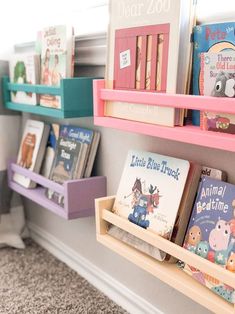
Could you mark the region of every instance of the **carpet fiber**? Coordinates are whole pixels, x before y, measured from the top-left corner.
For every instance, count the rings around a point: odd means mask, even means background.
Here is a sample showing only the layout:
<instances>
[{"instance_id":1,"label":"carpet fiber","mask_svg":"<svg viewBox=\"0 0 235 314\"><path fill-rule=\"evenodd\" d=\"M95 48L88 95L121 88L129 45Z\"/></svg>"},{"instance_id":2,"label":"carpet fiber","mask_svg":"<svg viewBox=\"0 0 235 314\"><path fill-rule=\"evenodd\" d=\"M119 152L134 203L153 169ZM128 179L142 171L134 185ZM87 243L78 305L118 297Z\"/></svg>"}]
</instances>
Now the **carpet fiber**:
<instances>
[{"instance_id":1,"label":"carpet fiber","mask_svg":"<svg viewBox=\"0 0 235 314\"><path fill-rule=\"evenodd\" d=\"M57 259L30 239L26 241L26 250L18 250L10 248L6 248L0 249L0 313L3 314L29 314L54 313L58 314L69 313L109 314L122 314L127 313L114 303L75 272L66 265Z\"/></svg>"}]
</instances>

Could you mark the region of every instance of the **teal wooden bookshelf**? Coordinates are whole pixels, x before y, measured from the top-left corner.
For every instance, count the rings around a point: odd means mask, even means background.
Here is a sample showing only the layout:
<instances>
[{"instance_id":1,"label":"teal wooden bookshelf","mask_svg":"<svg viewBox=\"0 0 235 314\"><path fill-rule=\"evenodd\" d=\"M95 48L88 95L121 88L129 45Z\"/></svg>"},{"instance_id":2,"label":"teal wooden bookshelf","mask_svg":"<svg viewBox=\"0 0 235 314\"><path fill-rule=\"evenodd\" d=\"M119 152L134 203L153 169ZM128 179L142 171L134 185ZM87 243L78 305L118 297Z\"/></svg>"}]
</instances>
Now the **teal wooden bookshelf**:
<instances>
[{"instance_id":1,"label":"teal wooden bookshelf","mask_svg":"<svg viewBox=\"0 0 235 314\"><path fill-rule=\"evenodd\" d=\"M46 86L42 85L20 84L14 84L9 82L9 77L5 76L2 79L3 102L6 108L8 109L35 114L54 117L57 118L65 118L82 117L93 116L93 92L92 85L94 77L82 77L70 78L62 79L59 87ZM50 108L37 105L30 105L19 103L11 102L11 91L22 91L39 94L44 94L57 95L61 97L61 109Z\"/></svg>"}]
</instances>

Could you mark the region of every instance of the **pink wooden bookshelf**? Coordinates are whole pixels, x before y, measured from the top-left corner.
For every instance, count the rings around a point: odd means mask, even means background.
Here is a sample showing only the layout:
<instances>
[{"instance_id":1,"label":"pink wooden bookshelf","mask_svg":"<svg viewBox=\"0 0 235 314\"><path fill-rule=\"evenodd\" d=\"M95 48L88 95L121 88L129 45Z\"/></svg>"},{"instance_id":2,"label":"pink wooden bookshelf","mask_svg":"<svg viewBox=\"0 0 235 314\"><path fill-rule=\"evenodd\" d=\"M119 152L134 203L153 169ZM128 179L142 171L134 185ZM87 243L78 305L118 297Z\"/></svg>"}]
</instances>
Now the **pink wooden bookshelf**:
<instances>
[{"instance_id":1,"label":"pink wooden bookshelf","mask_svg":"<svg viewBox=\"0 0 235 314\"><path fill-rule=\"evenodd\" d=\"M61 185L27 169L21 167L13 162L9 162L8 167L8 184L11 189L40 205L52 212L66 219L72 219L90 216L94 215L95 210L94 201L95 198L105 196L106 194L106 177L100 176L93 177L75 180L68 180ZM13 181L13 175L15 172L30 178L32 180L38 184L36 188L32 189L27 189ZM64 196L64 207L57 204L45 196L46 187Z\"/></svg>"},{"instance_id":2,"label":"pink wooden bookshelf","mask_svg":"<svg viewBox=\"0 0 235 314\"><path fill-rule=\"evenodd\" d=\"M198 256L183 248L167 240L148 230L144 229L113 213L112 209L115 198L115 196L104 197L96 200L96 224L97 240L104 245L115 252L161 280L213 312L223 314L235 314L235 305L226 301L188 275L175 264L171 264L166 262L160 262L117 239L109 235L107 231L110 224L114 225L130 233L148 243L170 254L184 262L214 277L235 289L235 282L234 273L230 272L211 262Z\"/></svg>"},{"instance_id":3,"label":"pink wooden bookshelf","mask_svg":"<svg viewBox=\"0 0 235 314\"><path fill-rule=\"evenodd\" d=\"M181 127L168 127L145 123L104 116L104 107L105 101L114 101L134 103L180 108L203 110L218 112L230 113L235 114L235 99L229 98L218 98L212 97L159 93L119 90L105 89L105 80L93 80L93 87L94 111L94 122L96 125L119 129L124 131L133 132L186 143L235 152L235 135L201 130L196 126L188 125Z\"/></svg>"}]
</instances>

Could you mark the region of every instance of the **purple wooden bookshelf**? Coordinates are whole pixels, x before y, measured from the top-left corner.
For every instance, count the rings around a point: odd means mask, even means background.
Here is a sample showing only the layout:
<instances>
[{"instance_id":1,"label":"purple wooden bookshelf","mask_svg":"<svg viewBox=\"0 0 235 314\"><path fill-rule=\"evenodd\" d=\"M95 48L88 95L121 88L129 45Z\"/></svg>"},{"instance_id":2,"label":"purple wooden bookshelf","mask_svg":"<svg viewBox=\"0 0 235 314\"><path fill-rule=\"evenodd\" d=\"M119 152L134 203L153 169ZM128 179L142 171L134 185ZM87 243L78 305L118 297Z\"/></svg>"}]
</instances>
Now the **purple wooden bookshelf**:
<instances>
[{"instance_id":1,"label":"purple wooden bookshelf","mask_svg":"<svg viewBox=\"0 0 235 314\"><path fill-rule=\"evenodd\" d=\"M56 214L66 219L72 219L90 216L93 216L95 212L95 206L94 202L95 198L106 196L106 177L102 176L99 176L74 180L68 180L61 185L50 180L42 176L24 168L23 168L11 161L8 163L8 184L11 189L31 200L37 203ZM13 175L15 172L28 177L39 185L33 189L27 189L13 181ZM64 196L64 207L62 207L46 197L45 192L46 188L49 188L54 191L59 193Z\"/></svg>"},{"instance_id":2,"label":"purple wooden bookshelf","mask_svg":"<svg viewBox=\"0 0 235 314\"><path fill-rule=\"evenodd\" d=\"M161 93L128 90L105 89L105 80L93 80L93 87L94 111L94 124L101 126L119 129L125 131L138 133L181 142L230 151L235 153L235 135L209 131L205 131L196 126L188 125L180 127L169 127L134 121L117 118L113 117L105 116L104 109L105 101L113 101L135 103L157 106L173 107L178 108L192 109L216 112L221 112L235 114L235 98L221 98L205 96L199 96Z\"/></svg>"}]
</instances>

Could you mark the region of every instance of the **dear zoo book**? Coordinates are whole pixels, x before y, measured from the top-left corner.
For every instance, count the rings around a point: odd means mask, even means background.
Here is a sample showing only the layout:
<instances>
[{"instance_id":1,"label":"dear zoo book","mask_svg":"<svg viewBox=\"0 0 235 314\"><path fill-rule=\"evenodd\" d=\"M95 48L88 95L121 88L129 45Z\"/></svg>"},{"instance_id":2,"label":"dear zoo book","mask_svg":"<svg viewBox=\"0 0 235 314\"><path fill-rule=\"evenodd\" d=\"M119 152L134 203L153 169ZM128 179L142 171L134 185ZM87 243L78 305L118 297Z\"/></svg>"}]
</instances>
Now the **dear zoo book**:
<instances>
[{"instance_id":1,"label":"dear zoo book","mask_svg":"<svg viewBox=\"0 0 235 314\"><path fill-rule=\"evenodd\" d=\"M188 250L202 257L227 269L235 274L235 185L230 184L219 180L204 176L201 182L190 220L187 231L184 243L184 247ZM235 303L235 293L234 289L224 284L215 278L212 277L189 265L185 264L184 267L184 271L202 284L206 286L211 290L224 298L230 302Z\"/></svg>"},{"instance_id":2,"label":"dear zoo book","mask_svg":"<svg viewBox=\"0 0 235 314\"><path fill-rule=\"evenodd\" d=\"M165 156L149 152L131 150L128 153L118 189L113 209L115 213L143 228L148 229L168 239L170 239L175 221L182 196L190 165L190 163L186 160ZM165 252L159 252L159 260L165 259Z\"/></svg>"},{"instance_id":3,"label":"dear zoo book","mask_svg":"<svg viewBox=\"0 0 235 314\"><path fill-rule=\"evenodd\" d=\"M159 92L178 93L185 93L187 84L191 45L190 42L190 35L192 26L194 19L193 9L195 6L191 0L166 0L160 1L156 0L152 1L126 0L110 0L109 4L110 18L107 49L106 82L106 88ZM182 116L183 110L150 105L112 101L106 101L104 110L106 115L119 118L169 126L182 125Z\"/></svg>"}]
</instances>

